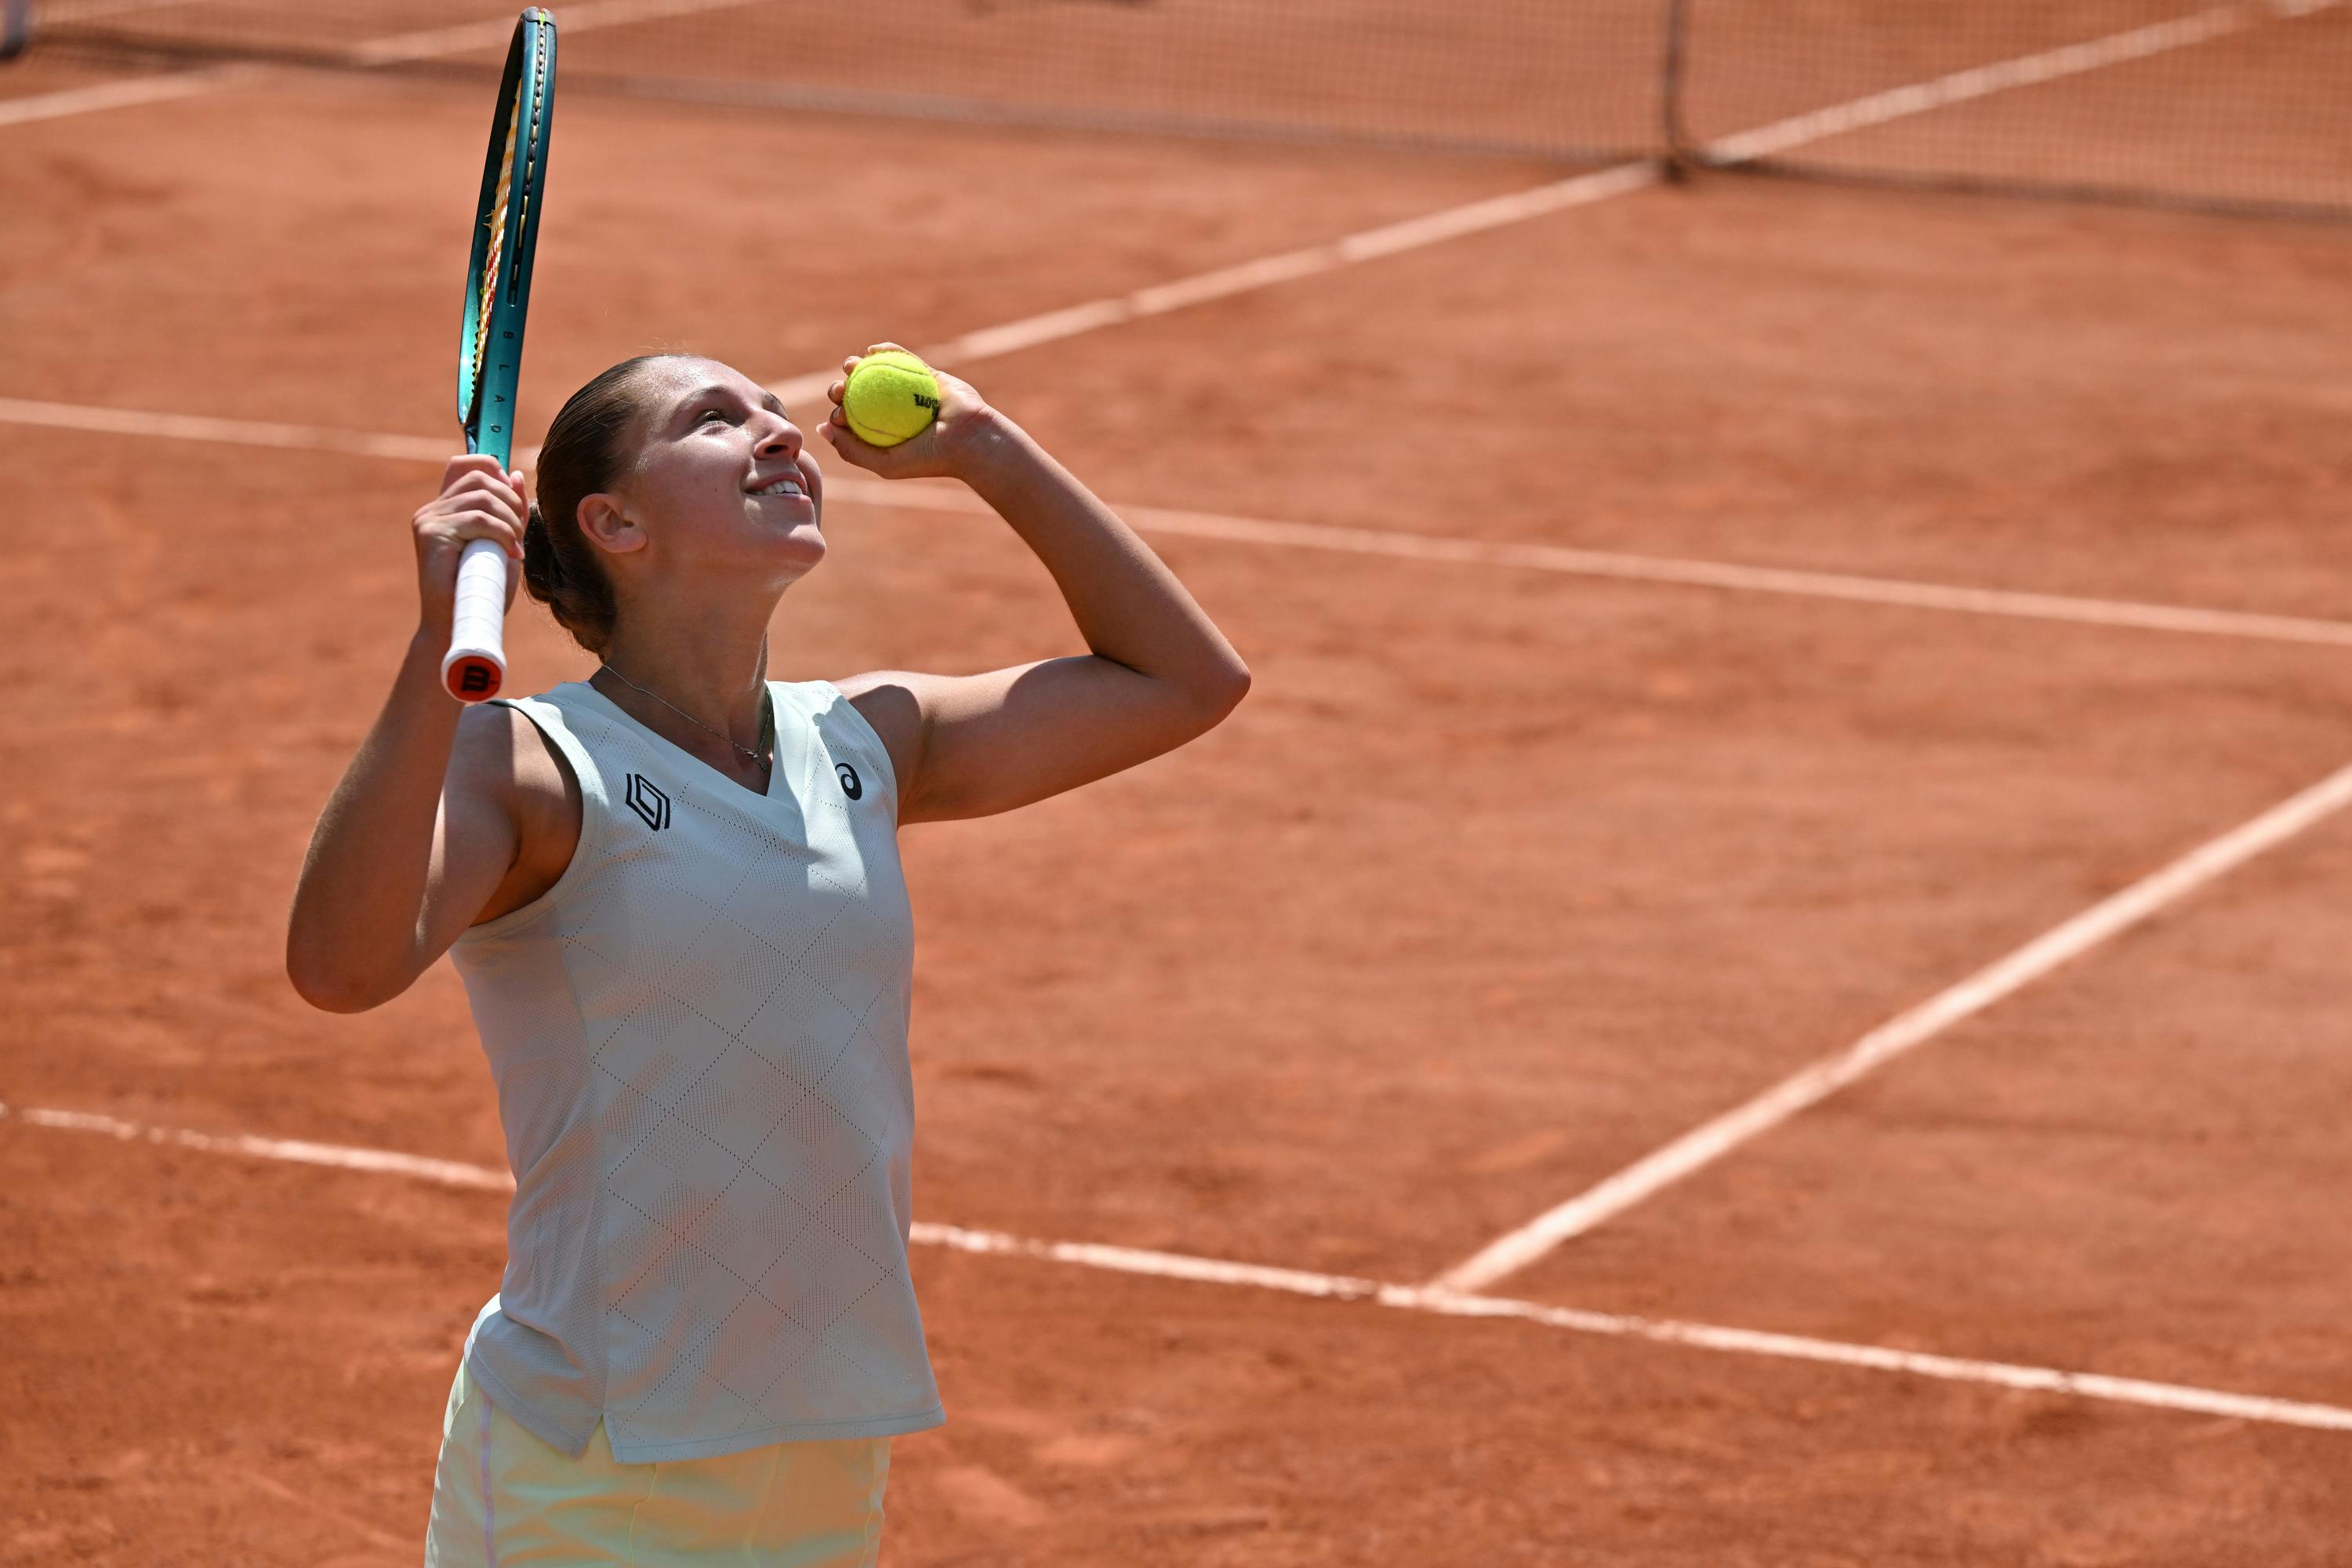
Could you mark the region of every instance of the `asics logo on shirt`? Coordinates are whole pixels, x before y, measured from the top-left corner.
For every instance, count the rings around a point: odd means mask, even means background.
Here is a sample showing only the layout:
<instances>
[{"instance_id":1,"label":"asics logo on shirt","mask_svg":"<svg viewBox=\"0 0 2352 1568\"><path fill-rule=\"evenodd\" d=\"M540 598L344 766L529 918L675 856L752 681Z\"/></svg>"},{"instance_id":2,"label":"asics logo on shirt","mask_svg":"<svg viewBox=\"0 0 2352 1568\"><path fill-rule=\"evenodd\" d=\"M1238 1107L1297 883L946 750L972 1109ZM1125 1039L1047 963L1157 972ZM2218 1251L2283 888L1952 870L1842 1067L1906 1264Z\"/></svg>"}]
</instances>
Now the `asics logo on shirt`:
<instances>
[{"instance_id":1,"label":"asics logo on shirt","mask_svg":"<svg viewBox=\"0 0 2352 1568\"><path fill-rule=\"evenodd\" d=\"M862 784L854 766L845 763L836 763L836 771L845 793L851 800L862 798Z\"/></svg>"},{"instance_id":2,"label":"asics logo on shirt","mask_svg":"<svg viewBox=\"0 0 2352 1568\"><path fill-rule=\"evenodd\" d=\"M654 831L659 831L670 825L670 797L643 775L633 773L627 775L625 795L625 804Z\"/></svg>"}]
</instances>

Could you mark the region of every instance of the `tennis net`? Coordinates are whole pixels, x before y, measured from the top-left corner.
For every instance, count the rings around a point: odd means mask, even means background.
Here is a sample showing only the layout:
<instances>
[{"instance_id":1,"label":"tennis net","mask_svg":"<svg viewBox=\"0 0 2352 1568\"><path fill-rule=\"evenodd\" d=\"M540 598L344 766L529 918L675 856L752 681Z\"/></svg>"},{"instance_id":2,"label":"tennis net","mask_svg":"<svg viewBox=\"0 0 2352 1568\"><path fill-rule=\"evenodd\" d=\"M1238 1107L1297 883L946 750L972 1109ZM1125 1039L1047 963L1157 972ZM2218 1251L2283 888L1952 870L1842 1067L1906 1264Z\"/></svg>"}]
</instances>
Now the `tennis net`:
<instances>
[{"instance_id":1,"label":"tennis net","mask_svg":"<svg viewBox=\"0 0 2352 1568\"><path fill-rule=\"evenodd\" d=\"M2352 216L2352 6L2340 0L1971 0L1957 5L1858 0L1775 0L1771 26L1759 26L1759 0L1689 0L1680 41L1685 64L1675 138L1694 163L1995 190L2133 196L2196 205Z\"/></svg>"},{"instance_id":2,"label":"tennis net","mask_svg":"<svg viewBox=\"0 0 2352 1568\"><path fill-rule=\"evenodd\" d=\"M1664 157L1682 165L2130 199L2334 217L2352 216L2352 0L588 0L558 8L566 87L711 102L1121 132L1337 142L1486 152L1574 163ZM359 68L496 69L515 8L496 0L41 0L36 36L60 47L279 59Z\"/></svg>"}]
</instances>

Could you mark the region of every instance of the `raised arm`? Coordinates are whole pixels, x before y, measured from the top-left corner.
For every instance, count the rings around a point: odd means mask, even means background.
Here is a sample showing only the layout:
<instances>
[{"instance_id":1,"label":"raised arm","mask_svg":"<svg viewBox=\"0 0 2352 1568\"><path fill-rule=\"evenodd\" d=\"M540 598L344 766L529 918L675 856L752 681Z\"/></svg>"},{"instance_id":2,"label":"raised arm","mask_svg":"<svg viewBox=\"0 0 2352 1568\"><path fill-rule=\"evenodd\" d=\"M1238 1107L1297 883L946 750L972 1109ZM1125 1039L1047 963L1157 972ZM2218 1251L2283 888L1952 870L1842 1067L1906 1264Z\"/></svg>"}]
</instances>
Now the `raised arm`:
<instances>
[{"instance_id":1,"label":"raised arm","mask_svg":"<svg viewBox=\"0 0 2352 1568\"><path fill-rule=\"evenodd\" d=\"M884 737L899 774L900 823L986 816L1026 805L1136 765L1209 731L1237 705L1251 684L1244 662L1172 573L1129 527L1021 429L956 377L940 374L942 409L930 430L898 447L877 449L849 432L839 409L842 383L831 389L836 407L823 431L845 459L886 478L952 477L968 483L1032 549L1055 580L1090 652L965 676L878 670L837 683Z\"/></svg>"},{"instance_id":2,"label":"raised arm","mask_svg":"<svg viewBox=\"0 0 2352 1568\"><path fill-rule=\"evenodd\" d=\"M494 537L520 552L520 477L502 474L490 458L453 458L441 494L414 519L423 612L390 695L317 822L289 913L286 963L295 990L314 1005L335 1013L362 1011L397 996L457 938L492 899L518 859L520 839L515 797L514 726L530 722L502 707L463 708L442 688L438 664L448 645L457 559L467 539ZM519 568L509 573L510 601Z\"/></svg>"}]
</instances>

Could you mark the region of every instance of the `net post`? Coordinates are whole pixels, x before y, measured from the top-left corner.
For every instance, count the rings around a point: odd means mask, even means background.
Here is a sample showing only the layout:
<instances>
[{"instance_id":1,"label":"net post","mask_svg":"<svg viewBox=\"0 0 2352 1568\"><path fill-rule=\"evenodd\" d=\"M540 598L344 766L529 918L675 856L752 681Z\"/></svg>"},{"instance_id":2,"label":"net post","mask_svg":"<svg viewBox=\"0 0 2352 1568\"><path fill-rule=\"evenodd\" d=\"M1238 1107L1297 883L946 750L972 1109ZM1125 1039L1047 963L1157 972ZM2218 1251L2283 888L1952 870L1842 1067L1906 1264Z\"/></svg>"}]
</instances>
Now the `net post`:
<instances>
[{"instance_id":1,"label":"net post","mask_svg":"<svg viewBox=\"0 0 2352 1568\"><path fill-rule=\"evenodd\" d=\"M1684 105L1689 0L1665 0L1664 22L1660 83L1660 105L1662 144L1661 162L1663 176L1670 183L1681 183L1688 179L1698 161L1687 131Z\"/></svg>"},{"instance_id":2,"label":"net post","mask_svg":"<svg viewBox=\"0 0 2352 1568\"><path fill-rule=\"evenodd\" d=\"M11 59L23 53L30 40L32 28L31 0L0 0L0 60Z\"/></svg>"}]
</instances>

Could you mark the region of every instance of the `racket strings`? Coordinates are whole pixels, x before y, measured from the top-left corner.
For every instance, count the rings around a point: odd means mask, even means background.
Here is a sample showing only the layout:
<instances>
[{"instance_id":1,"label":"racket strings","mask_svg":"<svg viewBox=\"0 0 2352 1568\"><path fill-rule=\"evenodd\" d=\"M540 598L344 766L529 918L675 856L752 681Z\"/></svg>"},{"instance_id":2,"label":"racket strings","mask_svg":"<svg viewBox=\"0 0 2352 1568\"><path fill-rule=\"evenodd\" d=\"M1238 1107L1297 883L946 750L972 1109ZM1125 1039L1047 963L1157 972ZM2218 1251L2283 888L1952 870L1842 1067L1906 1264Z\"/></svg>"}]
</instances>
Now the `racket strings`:
<instances>
[{"instance_id":1,"label":"racket strings","mask_svg":"<svg viewBox=\"0 0 2352 1568\"><path fill-rule=\"evenodd\" d=\"M488 345L513 188L523 104L518 100L509 124L492 208L486 221L489 227L488 244L479 280L473 363L478 384L482 367L487 362Z\"/></svg>"}]
</instances>

